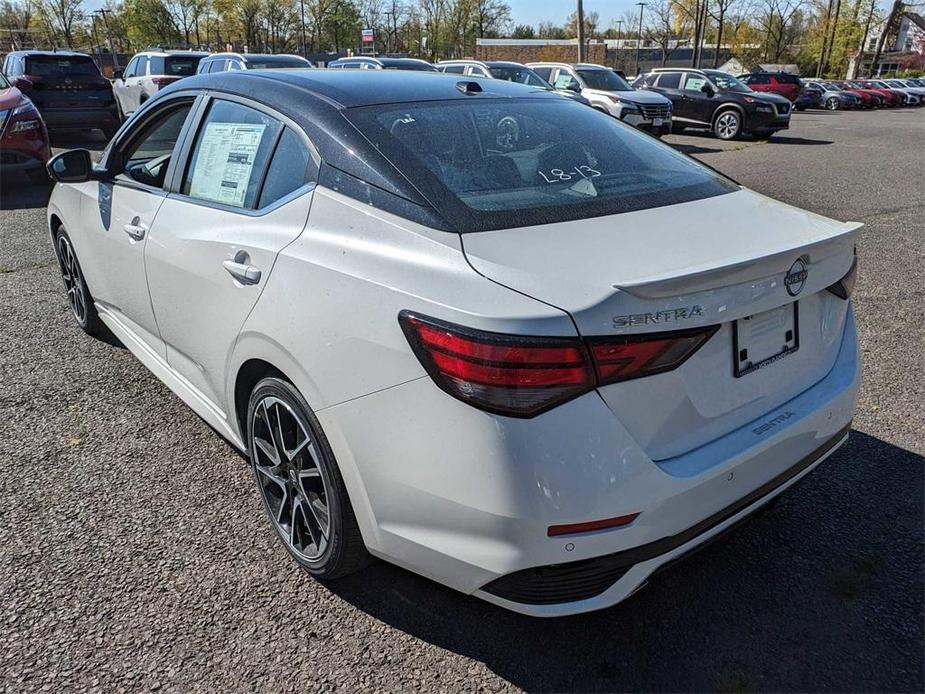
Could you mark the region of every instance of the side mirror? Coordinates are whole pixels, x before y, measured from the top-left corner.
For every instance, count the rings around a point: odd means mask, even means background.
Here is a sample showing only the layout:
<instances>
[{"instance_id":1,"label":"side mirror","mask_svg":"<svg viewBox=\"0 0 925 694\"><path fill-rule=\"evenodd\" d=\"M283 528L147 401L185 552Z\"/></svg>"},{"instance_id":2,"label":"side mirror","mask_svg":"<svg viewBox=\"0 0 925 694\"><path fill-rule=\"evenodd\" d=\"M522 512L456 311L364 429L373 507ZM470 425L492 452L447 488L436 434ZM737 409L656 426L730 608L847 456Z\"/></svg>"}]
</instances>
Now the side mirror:
<instances>
[{"instance_id":1,"label":"side mirror","mask_svg":"<svg viewBox=\"0 0 925 694\"><path fill-rule=\"evenodd\" d=\"M13 84L20 92L24 93L29 93L33 88L33 82L27 78L23 76L19 76L13 80Z\"/></svg>"},{"instance_id":2,"label":"side mirror","mask_svg":"<svg viewBox=\"0 0 925 694\"><path fill-rule=\"evenodd\" d=\"M113 79L119 80L120 79L124 79L124 70L120 68L119 69L115 69L113 72Z\"/></svg>"},{"instance_id":3,"label":"side mirror","mask_svg":"<svg viewBox=\"0 0 925 694\"><path fill-rule=\"evenodd\" d=\"M701 87L700 91L707 95L708 98L711 98L716 94L713 88L708 82Z\"/></svg>"},{"instance_id":4,"label":"side mirror","mask_svg":"<svg viewBox=\"0 0 925 694\"><path fill-rule=\"evenodd\" d=\"M581 87L579 83L575 81L571 81L566 87L567 90L580 94L581 92Z\"/></svg>"},{"instance_id":5,"label":"side mirror","mask_svg":"<svg viewBox=\"0 0 925 694\"><path fill-rule=\"evenodd\" d=\"M85 149L72 149L61 153L51 158L47 165L47 170L53 181L64 183L75 183L89 181L94 177L90 152Z\"/></svg>"}]
</instances>

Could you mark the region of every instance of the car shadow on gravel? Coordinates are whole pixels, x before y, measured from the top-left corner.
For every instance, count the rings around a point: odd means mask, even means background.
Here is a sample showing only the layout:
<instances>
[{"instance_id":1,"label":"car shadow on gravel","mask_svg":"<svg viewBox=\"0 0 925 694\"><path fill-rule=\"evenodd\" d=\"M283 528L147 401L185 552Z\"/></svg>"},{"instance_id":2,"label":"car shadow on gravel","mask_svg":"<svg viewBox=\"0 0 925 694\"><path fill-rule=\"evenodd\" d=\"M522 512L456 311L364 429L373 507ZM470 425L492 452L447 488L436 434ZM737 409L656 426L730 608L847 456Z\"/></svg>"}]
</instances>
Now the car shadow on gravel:
<instances>
[{"instance_id":1,"label":"car shadow on gravel","mask_svg":"<svg viewBox=\"0 0 925 694\"><path fill-rule=\"evenodd\" d=\"M14 210L42 208L46 207L52 190L53 184L50 179L45 183L37 183L32 181L25 175L20 176L4 175L0 181L0 210Z\"/></svg>"},{"instance_id":2,"label":"car shadow on gravel","mask_svg":"<svg viewBox=\"0 0 925 694\"><path fill-rule=\"evenodd\" d=\"M839 690L922 691L923 528L923 457L855 430L849 443L776 503L721 540L653 578L650 584L625 602L602 612L544 621L509 612L381 562L356 575L328 584L333 593L379 620L438 647L481 661L499 676L527 691L660 691Z\"/></svg>"},{"instance_id":3,"label":"car shadow on gravel","mask_svg":"<svg viewBox=\"0 0 925 694\"><path fill-rule=\"evenodd\" d=\"M832 145L834 141L793 137L776 134L769 141L770 144L803 145L813 146L820 145Z\"/></svg>"}]
</instances>

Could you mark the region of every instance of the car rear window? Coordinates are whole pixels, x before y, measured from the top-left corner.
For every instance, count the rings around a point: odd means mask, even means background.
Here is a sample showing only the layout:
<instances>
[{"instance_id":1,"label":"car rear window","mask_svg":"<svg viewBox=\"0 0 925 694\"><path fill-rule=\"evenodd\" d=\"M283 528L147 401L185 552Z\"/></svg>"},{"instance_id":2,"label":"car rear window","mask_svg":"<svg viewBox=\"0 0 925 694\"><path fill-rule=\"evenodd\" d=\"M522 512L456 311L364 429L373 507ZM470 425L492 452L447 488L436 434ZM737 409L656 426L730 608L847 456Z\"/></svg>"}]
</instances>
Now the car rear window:
<instances>
[{"instance_id":1,"label":"car rear window","mask_svg":"<svg viewBox=\"0 0 925 694\"><path fill-rule=\"evenodd\" d=\"M247 69L282 69L305 68L312 67L307 61L294 58L276 58L268 57L266 58L248 58L247 63Z\"/></svg>"},{"instance_id":2,"label":"car rear window","mask_svg":"<svg viewBox=\"0 0 925 694\"><path fill-rule=\"evenodd\" d=\"M651 208L718 195L735 190L737 186L692 159L629 126L581 104L554 97L516 99L474 99L350 108L345 114L394 165L424 194L443 216L463 232L540 224Z\"/></svg>"},{"instance_id":3,"label":"car rear window","mask_svg":"<svg viewBox=\"0 0 925 694\"><path fill-rule=\"evenodd\" d=\"M196 74L197 68L201 58L197 56L155 56L150 59L150 69L149 71L151 75L158 75L182 77L189 76Z\"/></svg>"},{"instance_id":4,"label":"car rear window","mask_svg":"<svg viewBox=\"0 0 925 694\"><path fill-rule=\"evenodd\" d=\"M89 75L98 76L100 73L96 65L90 57L80 56L64 56L44 55L42 56L30 56L26 58L26 74L37 76L78 75Z\"/></svg>"}]
</instances>

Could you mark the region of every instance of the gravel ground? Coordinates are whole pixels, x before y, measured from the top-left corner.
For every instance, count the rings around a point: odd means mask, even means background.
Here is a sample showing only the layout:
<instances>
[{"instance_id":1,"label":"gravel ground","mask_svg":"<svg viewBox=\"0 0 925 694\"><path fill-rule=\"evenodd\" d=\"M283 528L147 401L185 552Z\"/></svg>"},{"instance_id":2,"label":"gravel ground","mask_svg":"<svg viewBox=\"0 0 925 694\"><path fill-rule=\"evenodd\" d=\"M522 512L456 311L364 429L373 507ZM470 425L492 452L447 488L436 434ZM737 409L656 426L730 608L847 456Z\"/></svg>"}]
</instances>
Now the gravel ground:
<instances>
[{"instance_id":1,"label":"gravel ground","mask_svg":"<svg viewBox=\"0 0 925 694\"><path fill-rule=\"evenodd\" d=\"M91 689L427 690L648 691L923 691L923 467L925 448L925 228L925 111L796 113L792 129L770 143L749 141L726 144L704 136L671 136L667 140L762 193L838 218L866 222L859 249L862 261L856 299L864 361L864 385L850 443L776 505L729 536L659 576L626 603L600 613L545 622L508 613L381 562L360 575L323 587L298 570L271 534L244 461L125 351L85 337L71 321L45 229L43 206L49 191L3 182L0 220L0 528L0 688L11 691Z\"/></svg>"}]
</instances>

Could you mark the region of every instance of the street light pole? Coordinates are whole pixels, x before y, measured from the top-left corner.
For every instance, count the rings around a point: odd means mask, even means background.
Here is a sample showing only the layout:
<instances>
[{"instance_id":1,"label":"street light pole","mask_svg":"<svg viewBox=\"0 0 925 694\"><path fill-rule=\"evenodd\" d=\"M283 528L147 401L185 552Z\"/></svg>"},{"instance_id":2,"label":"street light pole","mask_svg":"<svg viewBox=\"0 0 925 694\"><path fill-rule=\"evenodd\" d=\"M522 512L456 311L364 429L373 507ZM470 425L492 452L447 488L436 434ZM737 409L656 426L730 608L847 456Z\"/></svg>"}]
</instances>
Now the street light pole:
<instances>
[{"instance_id":1,"label":"street light pole","mask_svg":"<svg viewBox=\"0 0 925 694\"><path fill-rule=\"evenodd\" d=\"M637 36L635 58L635 73L638 77L639 71L639 60L641 41L641 35L643 19L643 8L647 5L644 1L635 3L640 7L639 16L639 22Z\"/></svg>"},{"instance_id":2,"label":"street light pole","mask_svg":"<svg viewBox=\"0 0 925 694\"><path fill-rule=\"evenodd\" d=\"M617 29L617 39L621 39L622 37L622 26L625 20L619 19L617 21L616 19Z\"/></svg>"},{"instance_id":3,"label":"street light pole","mask_svg":"<svg viewBox=\"0 0 925 694\"><path fill-rule=\"evenodd\" d=\"M583 4L583 0L577 0L577 29L578 51L578 62L581 63L585 62L586 57L585 44L585 28Z\"/></svg>"}]
</instances>

